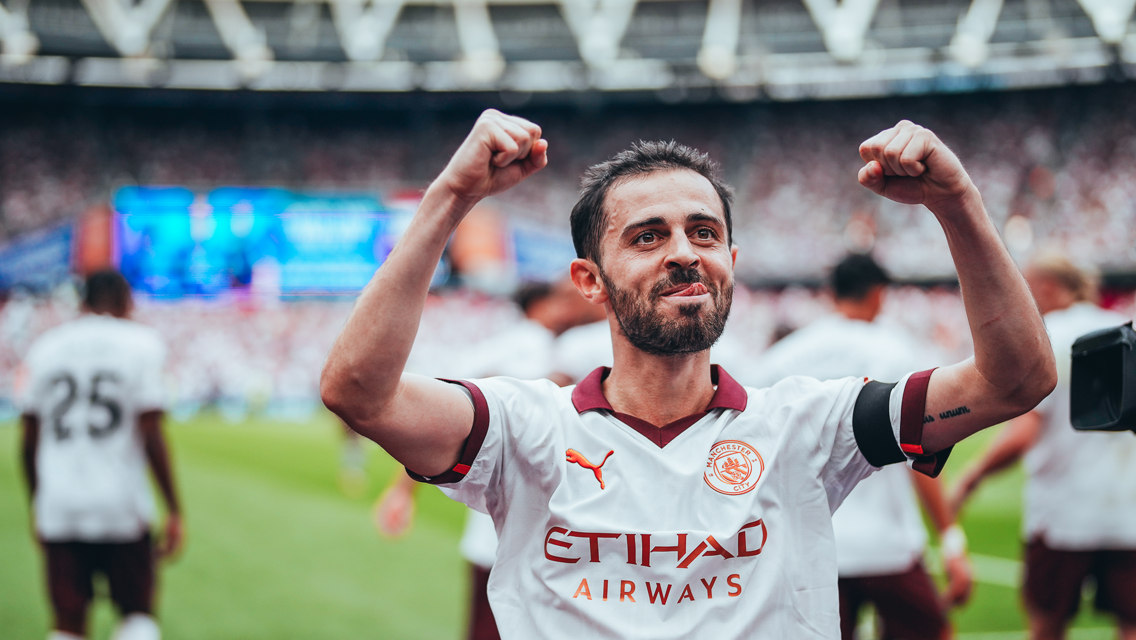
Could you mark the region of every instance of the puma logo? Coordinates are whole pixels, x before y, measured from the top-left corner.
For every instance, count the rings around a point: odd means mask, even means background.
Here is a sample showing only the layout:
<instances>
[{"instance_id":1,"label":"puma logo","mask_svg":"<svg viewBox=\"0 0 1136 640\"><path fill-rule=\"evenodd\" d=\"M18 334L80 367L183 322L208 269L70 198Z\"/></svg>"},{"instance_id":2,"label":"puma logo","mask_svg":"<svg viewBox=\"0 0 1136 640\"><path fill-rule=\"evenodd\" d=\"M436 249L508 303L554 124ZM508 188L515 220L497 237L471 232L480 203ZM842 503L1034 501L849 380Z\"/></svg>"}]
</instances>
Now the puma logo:
<instances>
[{"instance_id":1,"label":"puma logo","mask_svg":"<svg viewBox=\"0 0 1136 640\"><path fill-rule=\"evenodd\" d=\"M602 475L602 467L614 452L613 450L608 452L600 464L596 465L587 460L587 458L573 449L568 449L566 453L566 460L570 463L575 463L586 469L592 470L599 483L602 491L605 487Z\"/></svg>"}]
</instances>

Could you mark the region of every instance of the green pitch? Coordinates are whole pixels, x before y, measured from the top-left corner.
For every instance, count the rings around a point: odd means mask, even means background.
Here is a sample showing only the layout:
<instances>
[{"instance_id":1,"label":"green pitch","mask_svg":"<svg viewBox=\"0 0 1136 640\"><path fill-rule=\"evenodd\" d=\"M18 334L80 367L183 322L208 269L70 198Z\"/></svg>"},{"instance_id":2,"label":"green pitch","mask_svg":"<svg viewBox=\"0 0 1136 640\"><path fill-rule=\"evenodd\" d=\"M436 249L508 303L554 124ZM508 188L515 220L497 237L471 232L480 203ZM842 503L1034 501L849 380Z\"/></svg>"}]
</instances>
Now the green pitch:
<instances>
[{"instance_id":1,"label":"green pitch","mask_svg":"<svg viewBox=\"0 0 1136 640\"><path fill-rule=\"evenodd\" d=\"M467 570L456 549L465 512L431 487L420 490L416 524L408 537L394 542L379 538L369 520L372 502L399 467L375 446L368 446L369 485L364 495L348 499L337 484L341 431L328 414L300 426L255 420L233 426L208 413L168 429L185 508L188 532L185 553L161 572L160 613L166 640L322 639L456 639L462 636ZM964 520L980 581L970 604L952 616L963 640L1013 640L1025 626L1015 584L1019 580L1021 472L1015 471L987 483L972 502ZM39 554L30 537L25 493L18 466L18 428L0 423L0 636L5 640L42 640L49 625ZM1082 613L1072 640L1113 638L1107 619ZM958 447L946 471L956 470L994 435L988 431ZM95 610L93 639L109 638L115 615L104 602Z\"/></svg>"}]
</instances>

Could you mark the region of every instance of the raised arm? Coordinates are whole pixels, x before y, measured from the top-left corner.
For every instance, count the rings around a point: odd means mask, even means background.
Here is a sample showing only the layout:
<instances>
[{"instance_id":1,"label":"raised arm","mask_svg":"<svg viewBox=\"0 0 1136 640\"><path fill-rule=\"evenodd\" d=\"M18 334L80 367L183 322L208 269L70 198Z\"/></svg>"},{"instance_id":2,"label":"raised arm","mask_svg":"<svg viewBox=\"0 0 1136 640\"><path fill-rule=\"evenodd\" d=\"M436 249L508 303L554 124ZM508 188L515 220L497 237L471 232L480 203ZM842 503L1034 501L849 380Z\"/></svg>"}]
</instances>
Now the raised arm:
<instances>
[{"instance_id":1,"label":"raised arm","mask_svg":"<svg viewBox=\"0 0 1136 640\"><path fill-rule=\"evenodd\" d=\"M409 228L362 293L328 356L321 378L321 395L324 403L354 430L376 442L406 467L427 477L445 472L455 464L473 425L473 408L458 388L432 379L402 373L419 325L431 277L449 238L463 217L483 198L508 189L546 165L547 142L542 139L540 127L523 119L491 110L484 112L439 177L429 186Z\"/></svg>"},{"instance_id":2,"label":"raised arm","mask_svg":"<svg viewBox=\"0 0 1136 640\"><path fill-rule=\"evenodd\" d=\"M1055 363L1043 322L1022 276L1004 246L984 208L981 196L956 156L930 131L906 120L862 143L859 153L866 164L859 172L859 183L878 194L904 204L923 204L935 215L944 230L956 269L975 348L975 356L961 363L936 370L929 380L922 443L923 451L930 454L945 449L977 431L1030 411L1053 390L1057 380Z\"/></svg>"}]
</instances>

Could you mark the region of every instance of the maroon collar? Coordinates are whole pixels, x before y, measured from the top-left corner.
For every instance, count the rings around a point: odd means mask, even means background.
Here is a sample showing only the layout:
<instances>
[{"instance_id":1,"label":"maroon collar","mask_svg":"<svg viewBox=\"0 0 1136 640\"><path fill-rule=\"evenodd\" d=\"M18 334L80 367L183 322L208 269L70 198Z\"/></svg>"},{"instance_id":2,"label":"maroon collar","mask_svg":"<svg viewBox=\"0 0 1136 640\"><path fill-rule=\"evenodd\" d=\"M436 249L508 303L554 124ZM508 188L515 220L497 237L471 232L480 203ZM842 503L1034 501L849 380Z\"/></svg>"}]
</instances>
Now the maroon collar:
<instances>
[{"instance_id":1,"label":"maroon collar","mask_svg":"<svg viewBox=\"0 0 1136 640\"><path fill-rule=\"evenodd\" d=\"M717 365L711 365L711 380L718 387L706 409L661 427L654 425L636 417L616 412L603 394L602 383L612 370L607 367L598 368L578 383L572 394L573 403L579 414L591 410L605 410L610 412L617 418L660 447L664 446L712 410L722 408L744 411L747 405L748 396L744 388L733 379L724 369Z\"/></svg>"}]
</instances>

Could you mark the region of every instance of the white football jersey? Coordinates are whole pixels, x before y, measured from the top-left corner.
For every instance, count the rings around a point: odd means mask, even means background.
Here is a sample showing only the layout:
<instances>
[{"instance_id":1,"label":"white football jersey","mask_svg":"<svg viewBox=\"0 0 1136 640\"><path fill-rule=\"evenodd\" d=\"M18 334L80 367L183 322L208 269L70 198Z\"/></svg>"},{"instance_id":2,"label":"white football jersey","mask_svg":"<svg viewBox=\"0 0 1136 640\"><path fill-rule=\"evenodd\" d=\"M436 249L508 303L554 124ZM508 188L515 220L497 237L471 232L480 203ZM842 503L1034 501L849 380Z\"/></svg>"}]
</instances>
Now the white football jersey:
<instances>
[{"instance_id":1,"label":"white football jersey","mask_svg":"<svg viewBox=\"0 0 1136 640\"><path fill-rule=\"evenodd\" d=\"M1037 409L1043 416L1043 426L1038 439L1023 459L1026 473L1024 533L1028 540L1041 535L1049 547L1064 550L1084 550L1108 548L1136 549L1136 437L1131 433L1084 432L1073 430L1070 420L1071 347L1076 338L1092 331L1121 325L1130 319L1087 303L1079 303L1067 309L1046 314L1044 318L1057 361L1058 386Z\"/></svg>"},{"instance_id":2,"label":"white football jersey","mask_svg":"<svg viewBox=\"0 0 1136 640\"><path fill-rule=\"evenodd\" d=\"M136 540L148 529L155 511L146 471L147 467L137 416L143 412L163 409L162 375L166 350L156 331L139 323L91 313L44 333L30 347L25 363L28 380L21 403L22 412L38 417L37 488L34 503L37 533L46 541L114 542Z\"/></svg>"},{"instance_id":3,"label":"white football jersey","mask_svg":"<svg viewBox=\"0 0 1136 640\"><path fill-rule=\"evenodd\" d=\"M885 382L897 380L910 371L929 368L936 364L934 354L918 343L901 328L880 321L868 323L833 314L819 319L791 334L768 349L753 369L757 386L769 386L790 375L804 375L822 380L864 375ZM927 537L908 470L899 465L891 465L857 485L833 516L839 575L848 578L897 574L907 571L923 556Z\"/></svg>"},{"instance_id":4,"label":"white football jersey","mask_svg":"<svg viewBox=\"0 0 1136 640\"><path fill-rule=\"evenodd\" d=\"M472 346L464 353L458 355L452 367L461 373L447 375L459 377L507 376L520 379L538 379L553 374L552 362L555 340L554 334L538 322L528 319L523 320ZM460 543L460 550L465 559L483 569L491 569L494 563L498 543L492 519L484 513L469 510Z\"/></svg>"},{"instance_id":5,"label":"white football jersey","mask_svg":"<svg viewBox=\"0 0 1136 640\"><path fill-rule=\"evenodd\" d=\"M475 510L467 510L467 517L460 544L461 553L465 559L483 569L488 570L493 567L498 549L498 541L493 521L489 515Z\"/></svg>"},{"instance_id":6,"label":"white football jersey","mask_svg":"<svg viewBox=\"0 0 1136 640\"><path fill-rule=\"evenodd\" d=\"M431 479L452 497L493 516L500 542L488 594L503 638L794 638L839 637L835 550L830 517L856 483L874 471L857 446L857 434L897 451L904 378L885 396L870 430L853 431L853 412L864 378L820 382L806 378L790 378L768 389L745 389L715 366L716 393L707 411L659 428L613 411L601 392L606 369L598 369L574 387L559 388L550 382L494 378L464 383L476 408L474 425L460 463L452 471Z\"/></svg>"}]
</instances>

